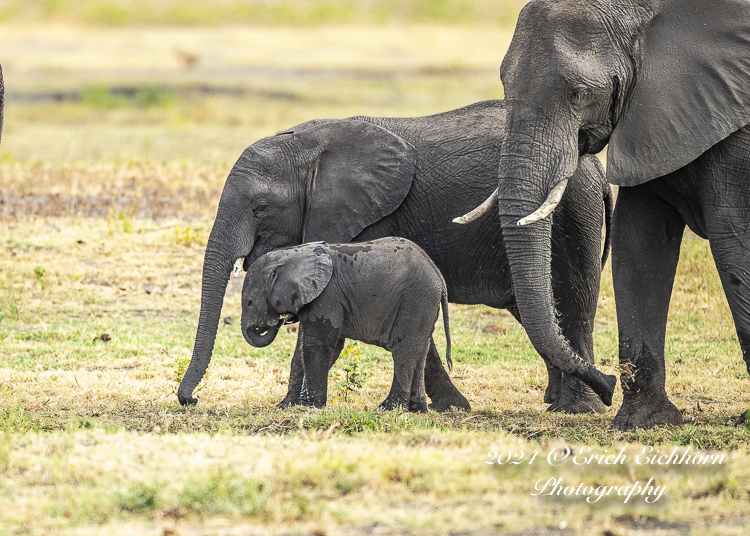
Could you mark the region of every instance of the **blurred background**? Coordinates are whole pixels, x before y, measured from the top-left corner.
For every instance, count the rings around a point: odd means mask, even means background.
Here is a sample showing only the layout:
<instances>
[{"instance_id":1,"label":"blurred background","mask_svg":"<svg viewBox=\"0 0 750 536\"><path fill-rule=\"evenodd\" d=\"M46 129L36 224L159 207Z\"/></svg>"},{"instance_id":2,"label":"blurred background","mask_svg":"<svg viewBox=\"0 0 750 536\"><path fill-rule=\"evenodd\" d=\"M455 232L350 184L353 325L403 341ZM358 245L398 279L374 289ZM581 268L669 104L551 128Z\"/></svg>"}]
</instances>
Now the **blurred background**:
<instances>
[{"instance_id":1,"label":"blurred background","mask_svg":"<svg viewBox=\"0 0 750 536\"><path fill-rule=\"evenodd\" d=\"M523 0L157 0L0 0L0 57L6 78L6 121L0 157L2 188L28 191L28 176L20 177L18 167L50 168L168 162L207 167L224 176L246 145L311 118L359 115L408 116L436 113L502 95L498 71ZM42 177L35 184L36 189L56 189Z\"/></svg>"}]
</instances>

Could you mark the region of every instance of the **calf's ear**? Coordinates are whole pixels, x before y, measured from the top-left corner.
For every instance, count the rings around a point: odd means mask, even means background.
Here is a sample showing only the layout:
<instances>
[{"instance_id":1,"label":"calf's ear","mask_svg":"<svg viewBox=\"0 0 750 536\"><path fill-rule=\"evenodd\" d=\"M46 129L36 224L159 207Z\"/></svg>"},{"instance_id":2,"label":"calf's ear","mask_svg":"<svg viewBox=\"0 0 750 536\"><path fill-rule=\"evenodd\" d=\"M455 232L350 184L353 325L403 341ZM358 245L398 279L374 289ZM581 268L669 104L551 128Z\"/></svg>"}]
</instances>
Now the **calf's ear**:
<instances>
[{"instance_id":1,"label":"calf's ear","mask_svg":"<svg viewBox=\"0 0 750 536\"><path fill-rule=\"evenodd\" d=\"M268 285L269 289L268 298L270 308L280 314L297 314L302 307L312 301L320 295L328 284L332 276L333 270L331 257L323 246L318 243L299 246L285 250L274 252L276 266L269 274Z\"/></svg>"}]
</instances>

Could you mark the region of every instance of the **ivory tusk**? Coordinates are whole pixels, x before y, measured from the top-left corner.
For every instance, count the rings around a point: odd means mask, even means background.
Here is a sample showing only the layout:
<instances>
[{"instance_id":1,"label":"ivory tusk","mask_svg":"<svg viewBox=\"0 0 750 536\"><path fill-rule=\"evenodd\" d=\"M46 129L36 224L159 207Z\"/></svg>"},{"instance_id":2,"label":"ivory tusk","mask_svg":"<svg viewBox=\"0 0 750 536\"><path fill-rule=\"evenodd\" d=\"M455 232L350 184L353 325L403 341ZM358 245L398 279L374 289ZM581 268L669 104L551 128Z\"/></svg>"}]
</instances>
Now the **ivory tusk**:
<instances>
[{"instance_id":1,"label":"ivory tusk","mask_svg":"<svg viewBox=\"0 0 750 536\"><path fill-rule=\"evenodd\" d=\"M232 275L236 278L240 276L241 271L243 267L244 259L244 257L241 257L236 260L232 271Z\"/></svg>"},{"instance_id":2,"label":"ivory tusk","mask_svg":"<svg viewBox=\"0 0 750 536\"><path fill-rule=\"evenodd\" d=\"M531 214L523 218L517 222L517 225L522 226L538 221L545 218L554 211L561 199L567 185L569 179L564 179L555 186L550 192L547 198L539 208Z\"/></svg>"},{"instance_id":3,"label":"ivory tusk","mask_svg":"<svg viewBox=\"0 0 750 536\"><path fill-rule=\"evenodd\" d=\"M459 224L464 224L472 222L488 212L498 204L498 190L496 189L481 205L464 215L453 219L452 222Z\"/></svg>"}]
</instances>

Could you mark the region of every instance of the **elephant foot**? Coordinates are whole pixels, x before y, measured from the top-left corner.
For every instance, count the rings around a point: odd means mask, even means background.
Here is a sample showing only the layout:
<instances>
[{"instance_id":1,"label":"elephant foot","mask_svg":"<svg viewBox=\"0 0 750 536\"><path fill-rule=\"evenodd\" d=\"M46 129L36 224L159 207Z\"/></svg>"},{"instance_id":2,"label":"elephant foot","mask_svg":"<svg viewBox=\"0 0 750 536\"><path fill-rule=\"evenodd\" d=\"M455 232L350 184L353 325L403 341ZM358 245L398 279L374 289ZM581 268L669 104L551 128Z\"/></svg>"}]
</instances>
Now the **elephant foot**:
<instances>
[{"instance_id":1,"label":"elephant foot","mask_svg":"<svg viewBox=\"0 0 750 536\"><path fill-rule=\"evenodd\" d=\"M652 403L647 397L641 397L636 401L630 401L626 398L612 423L614 428L620 430L625 430L637 428L648 428L660 425L667 424L679 425L683 423L682 413L665 397L661 397Z\"/></svg>"},{"instance_id":2,"label":"elephant foot","mask_svg":"<svg viewBox=\"0 0 750 536\"><path fill-rule=\"evenodd\" d=\"M543 402L549 404L554 404L558 397L560 388L559 384L554 385L550 382L545 390Z\"/></svg>"},{"instance_id":3,"label":"elephant foot","mask_svg":"<svg viewBox=\"0 0 750 536\"><path fill-rule=\"evenodd\" d=\"M748 422L747 418L750 414L750 410L746 411L748 412L744 412L734 421L733 425L736 427L744 425L747 426L747 422Z\"/></svg>"},{"instance_id":4,"label":"elephant foot","mask_svg":"<svg viewBox=\"0 0 750 536\"><path fill-rule=\"evenodd\" d=\"M294 397L288 393L285 398L278 403L276 407L279 408L285 408L293 406L301 405L301 402L299 396Z\"/></svg>"},{"instance_id":5,"label":"elephant foot","mask_svg":"<svg viewBox=\"0 0 750 536\"><path fill-rule=\"evenodd\" d=\"M436 374L429 378L425 373L425 383L427 395L432 400L428 408L438 412L444 412L453 408L467 411L471 411L471 406L466 398L455 386L441 367L440 372L443 374Z\"/></svg>"},{"instance_id":6,"label":"elephant foot","mask_svg":"<svg viewBox=\"0 0 750 536\"><path fill-rule=\"evenodd\" d=\"M471 407L468 401L455 386L448 375L441 362L433 340L431 339L426 361L424 374L425 384L425 390L432 403L429 408L435 411L443 412L453 408L470 411Z\"/></svg>"},{"instance_id":7,"label":"elephant foot","mask_svg":"<svg viewBox=\"0 0 750 536\"><path fill-rule=\"evenodd\" d=\"M444 412L453 408L467 411L471 411L471 407L467 399L451 384L452 392L447 392L433 393L431 400L432 402L428 408L438 412Z\"/></svg>"},{"instance_id":8,"label":"elephant foot","mask_svg":"<svg viewBox=\"0 0 750 536\"><path fill-rule=\"evenodd\" d=\"M604 413L607 408L598 396L587 386L575 378L565 377L562 387L559 389L556 397L546 410L550 412L560 412L570 414L593 413ZM545 402L547 402L546 392L545 394Z\"/></svg>"},{"instance_id":9,"label":"elephant foot","mask_svg":"<svg viewBox=\"0 0 750 536\"><path fill-rule=\"evenodd\" d=\"M409 404L408 409L411 412L424 413L428 411L428 407L427 404L426 399L422 399L417 401L410 400Z\"/></svg>"},{"instance_id":10,"label":"elephant foot","mask_svg":"<svg viewBox=\"0 0 750 536\"><path fill-rule=\"evenodd\" d=\"M313 402L311 403L307 403L299 404L302 406L315 408L320 409L326 407L326 403L324 402Z\"/></svg>"},{"instance_id":11,"label":"elephant foot","mask_svg":"<svg viewBox=\"0 0 750 536\"><path fill-rule=\"evenodd\" d=\"M560 393L562 381L562 372L555 368L547 364L548 376L548 384L545 390L544 397L544 403L551 404L555 403Z\"/></svg>"},{"instance_id":12,"label":"elephant foot","mask_svg":"<svg viewBox=\"0 0 750 536\"><path fill-rule=\"evenodd\" d=\"M379 405L379 409L386 411L392 411L398 408L403 408L406 406L396 397L389 396Z\"/></svg>"}]
</instances>

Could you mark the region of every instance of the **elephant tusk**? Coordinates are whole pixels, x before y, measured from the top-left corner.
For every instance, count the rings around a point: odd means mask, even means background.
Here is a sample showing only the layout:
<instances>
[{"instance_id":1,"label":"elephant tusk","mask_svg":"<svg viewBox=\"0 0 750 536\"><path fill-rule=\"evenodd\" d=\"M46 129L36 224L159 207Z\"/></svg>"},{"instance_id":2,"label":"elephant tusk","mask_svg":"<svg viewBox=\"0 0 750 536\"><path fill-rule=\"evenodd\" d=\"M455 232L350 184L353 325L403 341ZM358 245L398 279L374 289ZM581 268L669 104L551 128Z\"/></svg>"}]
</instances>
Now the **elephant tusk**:
<instances>
[{"instance_id":1,"label":"elephant tusk","mask_svg":"<svg viewBox=\"0 0 750 536\"><path fill-rule=\"evenodd\" d=\"M488 212L498 204L498 191L497 189L480 205L465 215L452 219L453 223L464 224L472 222Z\"/></svg>"},{"instance_id":2,"label":"elephant tusk","mask_svg":"<svg viewBox=\"0 0 750 536\"><path fill-rule=\"evenodd\" d=\"M232 274L235 278L239 277L243 266L244 258L245 257L241 257L236 260L236 261L233 268Z\"/></svg>"},{"instance_id":3,"label":"elephant tusk","mask_svg":"<svg viewBox=\"0 0 750 536\"><path fill-rule=\"evenodd\" d=\"M541 206L534 212L518 221L516 225L523 226L538 221L545 218L552 213L560 201L562 197L568 182L568 179L564 179L555 186L550 192L547 198Z\"/></svg>"}]
</instances>

